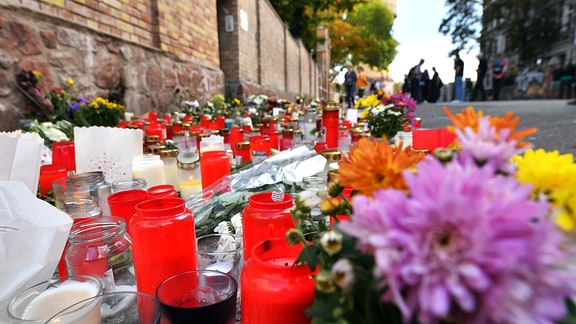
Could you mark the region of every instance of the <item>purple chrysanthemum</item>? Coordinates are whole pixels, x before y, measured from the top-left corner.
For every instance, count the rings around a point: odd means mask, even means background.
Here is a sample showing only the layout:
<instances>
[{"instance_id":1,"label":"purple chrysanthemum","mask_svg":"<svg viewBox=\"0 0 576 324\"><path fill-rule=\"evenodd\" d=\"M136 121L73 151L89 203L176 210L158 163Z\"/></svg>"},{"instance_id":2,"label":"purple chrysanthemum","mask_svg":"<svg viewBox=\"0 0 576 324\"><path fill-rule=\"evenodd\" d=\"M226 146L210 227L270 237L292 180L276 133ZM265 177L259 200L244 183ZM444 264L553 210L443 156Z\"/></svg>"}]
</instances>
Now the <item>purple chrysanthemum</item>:
<instances>
[{"instance_id":1,"label":"purple chrysanthemum","mask_svg":"<svg viewBox=\"0 0 576 324\"><path fill-rule=\"evenodd\" d=\"M531 187L520 184L511 177L495 175L494 169L487 166L479 168L473 163L451 163L446 166L435 160L427 160L418 164L418 173L405 172L404 176L410 191L410 197L401 191L390 189L376 192L373 199L357 195L353 200L354 214L351 221L339 223L343 231L357 237L359 250L374 254L376 265L374 272L388 288L382 300L395 302L408 322L414 316L422 323L434 323L451 315L464 319L466 323L548 323L564 315L563 298L575 291L571 288L568 272L557 266L567 258L558 248L560 238L556 228L542 217L549 208L548 202L530 200Z\"/></svg>"}]
</instances>

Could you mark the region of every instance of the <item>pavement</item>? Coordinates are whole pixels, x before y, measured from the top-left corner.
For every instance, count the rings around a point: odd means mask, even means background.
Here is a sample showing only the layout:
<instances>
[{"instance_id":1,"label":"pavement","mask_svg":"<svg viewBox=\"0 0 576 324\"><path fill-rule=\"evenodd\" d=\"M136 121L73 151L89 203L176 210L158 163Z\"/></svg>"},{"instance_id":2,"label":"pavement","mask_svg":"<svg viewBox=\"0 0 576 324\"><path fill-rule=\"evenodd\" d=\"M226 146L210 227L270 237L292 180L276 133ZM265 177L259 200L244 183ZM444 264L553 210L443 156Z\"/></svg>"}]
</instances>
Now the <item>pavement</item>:
<instances>
[{"instance_id":1,"label":"pavement","mask_svg":"<svg viewBox=\"0 0 576 324\"><path fill-rule=\"evenodd\" d=\"M533 144L535 149L542 148L548 151L558 150L562 154L570 153L576 156L576 105L573 100L563 99L555 99L551 100L521 100L499 101L464 102L455 103L447 102L429 103L425 102L417 105L416 116L422 118L422 128L439 128L452 124L444 112L443 108L448 107L452 113L457 113L466 107L471 106L478 110L482 110L486 115L501 116L510 110L521 119L516 129L522 129L534 127L538 129L537 133L525 139Z\"/></svg>"}]
</instances>

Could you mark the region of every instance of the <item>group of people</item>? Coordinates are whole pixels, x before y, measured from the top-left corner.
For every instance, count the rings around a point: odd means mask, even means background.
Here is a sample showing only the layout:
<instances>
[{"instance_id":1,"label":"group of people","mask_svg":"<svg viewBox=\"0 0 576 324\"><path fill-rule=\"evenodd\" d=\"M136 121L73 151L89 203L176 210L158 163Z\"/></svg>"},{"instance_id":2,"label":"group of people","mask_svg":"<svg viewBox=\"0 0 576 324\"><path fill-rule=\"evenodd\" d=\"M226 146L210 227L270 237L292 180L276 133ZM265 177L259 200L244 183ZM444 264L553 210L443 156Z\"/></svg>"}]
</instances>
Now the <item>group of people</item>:
<instances>
[{"instance_id":1,"label":"group of people","mask_svg":"<svg viewBox=\"0 0 576 324\"><path fill-rule=\"evenodd\" d=\"M434 103L440 98L440 90L443 85L443 83L435 67L432 68L433 74L431 79L428 70L421 71L422 66L425 60L421 59L418 64L411 68L409 72L405 77L404 84L402 90L404 92L409 92L412 98L419 103L423 102L425 100Z\"/></svg>"},{"instance_id":2,"label":"group of people","mask_svg":"<svg viewBox=\"0 0 576 324\"><path fill-rule=\"evenodd\" d=\"M367 90L371 92L375 92L379 89L381 89L381 83L377 80L369 81L366 75L364 68L362 66L358 66L355 71L349 62L346 66L347 71L344 76L344 80L345 100L348 108L354 108L355 98L357 97L361 98L367 94Z\"/></svg>"},{"instance_id":3,"label":"group of people","mask_svg":"<svg viewBox=\"0 0 576 324\"><path fill-rule=\"evenodd\" d=\"M492 74L492 80L493 100L499 100L503 85L504 80L508 67L508 63L506 59L502 57L502 53L498 53L496 57L491 63L490 67ZM471 101L475 101L478 95L480 96L480 100L485 101L487 98L484 82L487 75L489 66L487 58L480 52L477 56L479 61L477 71L477 80L471 97Z\"/></svg>"},{"instance_id":4,"label":"group of people","mask_svg":"<svg viewBox=\"0 0 576 324\"><path fill-rule=\"evenodd\" d=\"M432 68L434 73L431 79L427 70L422 71L422 66L425 61L424 59L420 59L419 63L412 67L409 72L405 77L403 88L403 92L410 92L411 97L420 103L425 100L432 103L436 102L440 96L440 90L443 84L435 68ZM508 68L508 62L499 53L489 66L489 64L482 52L478 54L479 63L477 70L477 80L470 98L471 101L480 100L487 100L487 94L484 86L484 82L490 68L493 80L493 100L499 100L503 85L504 78ZM454 56L454 102L460 102L465 101L465 90L466 86L463 79L464 73L464 62L457 52Z\"/></svg>"},{"instance_id":5,"label":"group of people","mask_svg":"<svg viewBox=\"0 0 576 324\"><path fill-rule=\"evenodd\" d=\"M549 89L549 97L553 97L563 99L566 94L566 98L572 98L572 86L575 82L576 78L576 67L569 57L564 65L558 64L552 68L552 79L549 84L548 91Z\"/></svg>"}]
</instances>

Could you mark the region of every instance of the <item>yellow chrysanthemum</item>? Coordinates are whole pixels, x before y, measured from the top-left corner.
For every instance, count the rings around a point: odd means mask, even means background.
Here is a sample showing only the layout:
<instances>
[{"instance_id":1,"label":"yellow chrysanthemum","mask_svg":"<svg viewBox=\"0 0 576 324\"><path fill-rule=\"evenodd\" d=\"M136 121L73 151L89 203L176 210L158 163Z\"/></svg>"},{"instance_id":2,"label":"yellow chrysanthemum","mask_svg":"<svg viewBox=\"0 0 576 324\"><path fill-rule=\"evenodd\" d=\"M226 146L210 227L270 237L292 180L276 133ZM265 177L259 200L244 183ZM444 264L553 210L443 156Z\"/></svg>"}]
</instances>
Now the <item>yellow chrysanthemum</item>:
<instances>
[{"instance_id":1,"label":"yellow chrysanthemum","mask_svg":"<svg viewBox=\"0 0 576 324\"><path fill-rule=\"evenodd\" d=\"M511 132L509 139L518 141L517 147L524 147L529 144L520 140L537 132L537 128L532 128L516 131L514 131L518 125L520 118L509 111L503 117L493 116L489 116L490 124L496 128L497 132L503 129L509 129ZM473 107L469 106L464 109L462 113L452 114L448 108L444 106L444 111L451 121L452 121L453 125L447 127L448 131L455 133L456 128L463 130L468 127L475 131L478 131L478 120L484 116L484 112L480 110L476 112Z\"/></svg>"},{"instance_id":2,"label":"yellow chrysanthemum","mask_svg":"<svg viewBox=\"0 0 576 324\"><path fill-rule=\"evenodd\" d=\"M74 82L74 80L70 78L67 78L66 81L67 86L69 87L73 86Z\"/></svg>"},{"instance_id":3,"label":"yellow chrysanthemum","mask_svg":"<svg viewBox=\"0 0 576 324\"><path fill-rule=\"evenodd\" d=\"M353 188L363 194L371 196L373 191L386 188L406 189L406 185L401 174L403 170L414 168L417 162L421 160L425 157L424 153L414 151L410 148L403 148L402 145L394 147L387 144L385 138L381 141L362 138L357 144L352 147L348 155L343 157L339 164L340 183L344 186L348 186Z\"/></svg>"},{"instance_id":4,"label":"yellow chrysanthemum","mask_svg":"<svg viewBox=\"0 0 576 324\"><path fill-rule=\"evenodd\" d=\"M576 232L576 179L573 179L570 185L554 191L551 195L553 201L553 205L557 208L556 223L559 227L566 231Z\"/></svg>"},{"instance_id":5,"label":"yellow chrysanthemum","mask_svg":"<svg viewBox=\"0 0 576 324\"><path fill-rule=\"evenodd\" d=\"M572 154L559 154L559 151L547 152L542 149L534 150L530 149L525 151L523 156L514 156L512 159L517 166L517 171L516 178L522 183L532 184L535 189L534 193L537 194L543 193L549 196L554 191L565 187L576 181L576 165Z\"/></svg>"}]
</instances>

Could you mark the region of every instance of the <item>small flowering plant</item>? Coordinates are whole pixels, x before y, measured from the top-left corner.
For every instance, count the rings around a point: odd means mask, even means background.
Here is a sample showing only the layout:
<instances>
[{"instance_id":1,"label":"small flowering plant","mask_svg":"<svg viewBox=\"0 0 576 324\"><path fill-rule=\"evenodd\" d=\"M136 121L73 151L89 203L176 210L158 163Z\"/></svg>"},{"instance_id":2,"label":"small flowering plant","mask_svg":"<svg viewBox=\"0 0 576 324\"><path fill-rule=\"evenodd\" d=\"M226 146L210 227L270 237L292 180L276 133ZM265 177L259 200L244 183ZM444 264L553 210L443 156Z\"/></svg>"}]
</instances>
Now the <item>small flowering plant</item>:
<instances>
[{"instance_id":1,"label":"small flowering plant","mask_svg":"<svg viewBox=\"0 0 576 324\"><path fill-rule=\"evenodd\" d=\"M322 194L305 191L297 195L293 218L297 228L287 233L287 241L305 245L298 261L318 270L314 278L316 285L314 304L307 311L316 323L568 323L575 321L572 298L576 292L572 242L570 238L576 227L574 203L576 165L572 156L530 149L530 144L522 141L523 137L535 133L535 129L515 130L519 120L510 113L500 117L486 116L470 107L458 115L446 112L454 124L448 129L456 134L456 141L452 147L428 156L400 147L392 147L379 140L361 139L340 162L339 178ZM331 219L331 225L315 221L310 212L316 206Z\"/></svg>"},{"instance_id":2,"label":"small flowering plant","mask_svg":"<svg viewBox=\"0 0 576 324\"><path fill-rule=\"evenodd\" d=\"M372 137L377 138L384 136L391 138L395 136L398 131L402 131L408 126L414 125L415 121L416 101L401 94L396 94L389 96L384 96L378 101L370 101L370 106L362 112L360 117L367 120L369 130ZM377 98L377 95L373 95L368 98Z\"/></svg>"},{"instance_id":3,"label":"small flowering plant","mask_svg":"<svg viewBox=\"0 0 576 324\"><path fill-rule=\"evenodd\" d=\"M101 97L98 97L91 101L81 97L77 102L73 104L73 111L77 124L83 126L105 126L116 127L120 121L124 116L124 106Z\"/></svg>"}]
</instances>

